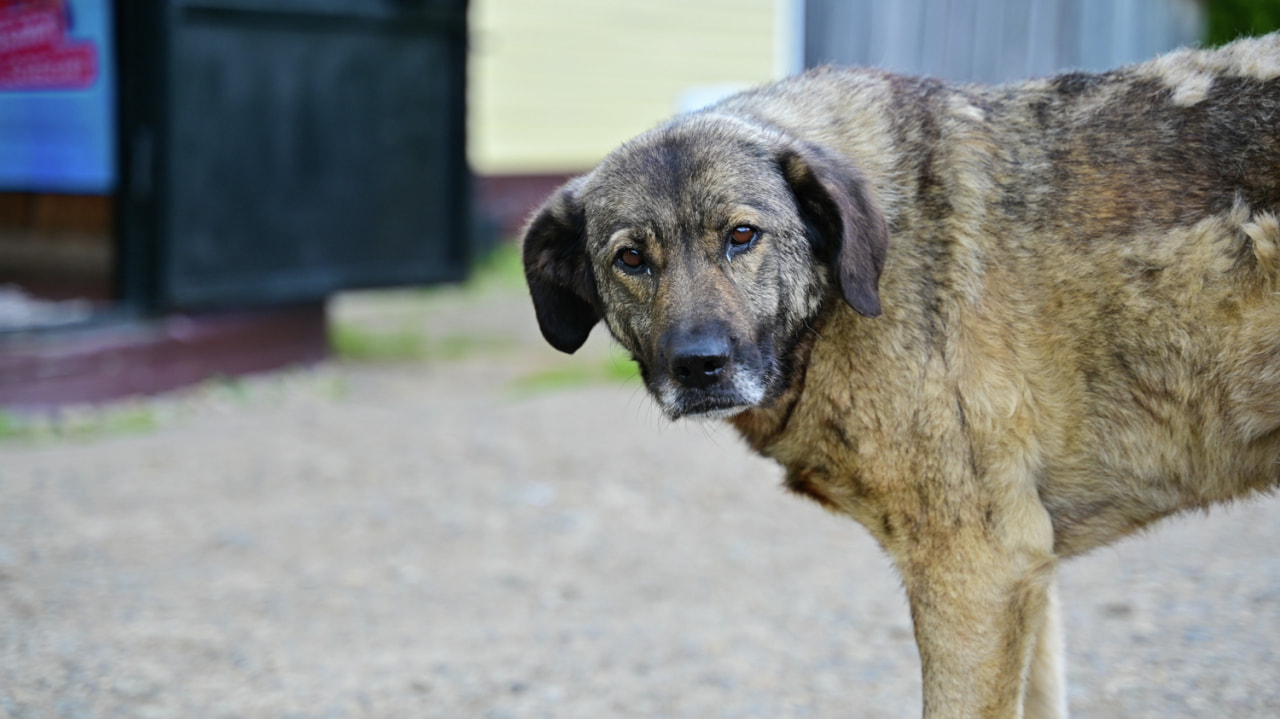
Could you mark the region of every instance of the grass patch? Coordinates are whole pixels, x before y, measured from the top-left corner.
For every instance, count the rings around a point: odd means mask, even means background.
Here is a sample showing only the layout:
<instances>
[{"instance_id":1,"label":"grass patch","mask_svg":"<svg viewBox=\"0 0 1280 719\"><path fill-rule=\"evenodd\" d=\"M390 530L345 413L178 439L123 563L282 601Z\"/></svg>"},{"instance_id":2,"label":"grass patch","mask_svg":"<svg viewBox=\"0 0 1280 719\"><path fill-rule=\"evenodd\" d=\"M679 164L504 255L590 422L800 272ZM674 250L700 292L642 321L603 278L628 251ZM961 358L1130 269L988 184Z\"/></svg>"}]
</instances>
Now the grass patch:
<instances>
[{"instance_id":1,"label":"grass patch","mask_svg":"<svg viewBox=\"0 0 1280 719\"><path fill-rule=\"evenodd\" d=\"M330 339L333 350L339 358L354 361L379 362L439 360L457 360L480 355L493 355L511 350L516 343L505 338L477 336L462 334L443 335L437 338L429 338L424 331L412 328L403 328L392 330L363 328L347 322L336 322L332 329Z\"/></svg>"},{"instance_id":2,"label":"grass patch","mask_svg":"<svg viewBox=\"0 0 1280 719\"><path fill-rule=\"evenodd\" d=\"M466 280L459 284L449 284L425 287L419 290L421 297L429 299L459 295L485 295L495 293L525 292L527 287L520 248L515 242L506 241L500 243L494 248L476 259Z\"/></svg>"},{"instance_id":3,"label":"grass patch","mask_svg":"<svg viewBox=\"0 0 1280 719\"><path fill-rule=\"evenodd\" d=\"M471 277L465 286L474 291L511 290L524 290L526 286L523 264L520 247L515 242L503 242L478 261Z\"/></svg>"},{"instance_id":4,"label":"grass patch","mask_svg":"<svg viewBox=\"0 0 1280 719\"><path fill-rule=\"evenodd\" d=\"M616 355L611 355L605 365L605 373L606 379L621 382L640 382L639 367L633 360Z\"/></svg>"},{"instance_id":5,"label":"grass patch","mask_svg":"<svg viewBox=\"0 0 1280 719\"><path fill-rule=\"evenodd\" d=\"M428 343L426 355L427 359L455 360L482 355L494 355L509 351L515 348L515 342L504 338L466 335L447 335Z\"/></svg>"},{"instance_id":6,"label":"grass patch","mask_svg":"<svg viewBox=\"0 0 1280 719\"><path fill-rule=\"evenodd\" d=\"M148 405L132 405L73 409L47 414L22 415L0 410L0 441L32 442L36 443L63 440L86 441L103 437L147 433L160 427L159 417L154 409Z\"/></svg>"},{"instance_id":7,"label":"grass patch","mask_svg":"<svg viewBox=\"0 0 1280 719\"><path fill-rule=\"evenodd\" d=\"M612 355L602 362L568 362L564 365L527 375L514 381L511 388L520 396L526 396L592 384L619 383L638 383L640 378L637 366L630 359Z\"/></svg>"},{"instance_id":8,"label":"grass patch","mask_svg":"<svg viewBox=\"0 0 1280 719\"><path fill-rule=\"evenodd\" d=\"M513 243L503 243L479 260L466 283L405 290L392 290L384 294L374 291L363 297L357 292L331 316L330 343L336 356L344 360L381 362L398 361L449 360L502 353L513 349L518 343L512 338L487 334L482 330L432 334L431 328L441 326L448 328L463 326L444 316L459 312L467 312L485 306L480 300L496 295L522 294L526 291L520 249Z\"/></svg>"},{"instance_id":9,"label":"grass patch","mask_svg":"<svg viewBox=\"0 0 1280 719\"><path fill-rule=\"evenodd\" d=\"M340 322L331 327L330 340L333 351L339 358L361 361L386 361L422 359L426 357L426 338L423 332L407 328L390 331L378 331L370 330Z\"/></svg>"},{"instance_id":10,"label":"grass patch","mask_svg":"<svg viewBox=\"0 0 1280 719\"><path fill-rule=\"evenodd\" d=\"M126 398L95 405L79 405L41 411L17 412L0 409L0 443L11 443L42 445L64 442L83 442L119 436L147 434L194 417L233 413L267 407L330 402L343 396L347 390L341 378L330 372L300 369L252 377L235 377L215 376L191 387L155 396Z\"/></svg>"},{"instance_id":11,"label":"grass patch","mask_svg":"<svg viewBox=\"0 0 1280 719\"><path fill-rule=\"evenodd\" d=\"M0 410L0 440L5 440L19 437L22 431L22 423L16 416L6 411Z\"/></svg>"}]
</instances>

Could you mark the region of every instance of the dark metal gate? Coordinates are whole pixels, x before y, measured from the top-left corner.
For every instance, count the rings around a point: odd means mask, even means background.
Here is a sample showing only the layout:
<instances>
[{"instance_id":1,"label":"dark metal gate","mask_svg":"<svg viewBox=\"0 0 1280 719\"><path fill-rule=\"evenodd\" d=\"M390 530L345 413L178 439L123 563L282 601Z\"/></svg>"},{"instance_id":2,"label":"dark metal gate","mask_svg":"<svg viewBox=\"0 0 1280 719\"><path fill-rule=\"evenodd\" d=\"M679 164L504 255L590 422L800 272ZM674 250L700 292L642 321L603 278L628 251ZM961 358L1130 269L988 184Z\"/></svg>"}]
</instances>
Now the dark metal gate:
<instances>
[{"instance_id":1,"label":"dark metal gate","mask_svg":"<svg viewBox=\"0 0 1280 719\"><path fill-rule=\"evenodd\" d=\"M466 0L133 0L120 4L121 66L120 282L123 299L159 310L266 305L317 300L338 289L461 279L468 262L469 176L465 162Z\"/></svg>"}]
</instances>

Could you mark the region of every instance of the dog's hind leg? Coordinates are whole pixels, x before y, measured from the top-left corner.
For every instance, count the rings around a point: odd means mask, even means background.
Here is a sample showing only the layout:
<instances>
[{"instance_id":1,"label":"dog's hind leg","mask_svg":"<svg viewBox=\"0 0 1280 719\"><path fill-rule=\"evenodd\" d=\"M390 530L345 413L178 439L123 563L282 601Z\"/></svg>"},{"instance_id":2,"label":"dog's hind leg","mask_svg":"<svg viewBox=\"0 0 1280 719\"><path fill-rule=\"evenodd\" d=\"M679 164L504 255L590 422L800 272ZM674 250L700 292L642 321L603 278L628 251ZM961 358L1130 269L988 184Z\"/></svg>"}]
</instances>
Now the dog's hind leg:
<instances>
[{"instance_id":1,"label":"dog's hind leg","mask_svg":"<svg viewBox=\"0 0 1280 719\"><path fill-rule=\"evenodd\" d=\"M1056 581L1048 588L1048 601L1043 622L1037 636L1029 672L1029 676L1024 703L1024 719L1066 719L1067 715L1064 652L1061 614Z\"/></svg>"}]
</instances>

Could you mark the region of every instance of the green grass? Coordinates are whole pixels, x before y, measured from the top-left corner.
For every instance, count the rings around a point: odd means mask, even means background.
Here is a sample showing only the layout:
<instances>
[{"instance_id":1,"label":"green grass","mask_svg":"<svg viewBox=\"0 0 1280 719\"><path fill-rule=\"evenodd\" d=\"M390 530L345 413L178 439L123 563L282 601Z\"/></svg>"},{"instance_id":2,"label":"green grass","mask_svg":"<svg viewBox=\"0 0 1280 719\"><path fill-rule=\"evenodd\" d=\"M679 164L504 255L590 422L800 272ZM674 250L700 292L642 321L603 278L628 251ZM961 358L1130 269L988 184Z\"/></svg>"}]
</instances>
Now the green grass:
<instances>
[{"instance_id":1,"label":"green grass","mask_svg":"<svg viewBox=\"0 0 1280 719\"><path fill-rule=\"evenodd\" d=\"M330 339L334 353L341 359L354 361L381 362L439 360L456 360L474 356L499 354L514 348L514 342L504 338L454 334L431 338L421 329L406 327L390 330L363 328L350 323L336 322L331 330Z\"/></svg>"},{"instance_id":2,"label":"green grass","mask_svg":"<svg viewBox=\"0 0 1280 719\"><path fill-rule=\"evenodd\" d=\"M473 274L464 287L481 292L496 290L524 290L526 285L520 248L513 242L503 242L476 264Z\"/></svg>"},{"instance_id":3,"label":"green grass","mask_svg":"<svg viewBox=\"0 0 1280 719\"><path fill-rule=\"evenodd\" d=\"M456 295L460 292L469 295L482 295L499 292L525 292L527 287L525 279L520 247L513 241L500 242L496 247L477 259L467 279L462 284L432 286L419 290L424 298L431 298Z\"/></svg>"},{"instance_id":4,"label":"green grass","mask_svg":"<svg viewBox=\"0 0 1280 719\"><path fill-rule=\"evenodd\" d=\"M332 374L305 370L287 371L260 378L214 377L192 387L158 396L123 399L96 405L81 405L37 412L16 412L0 409L0 443L43 445L64 442L82 442L117 436L146 434L190 417L247 407L279 406L285 403L303 401L329 401L343 396L347 390L341 378Z\"/></svg>"},{"instance_id":5,"label":"green grass","mask_svg":"<svg viewBox=\"0 0 1280 719\"><path fill-rule=\"evenodd\" d=\"M1207 18L1206 41L1209 46L1218 46L1232 41L1242 36L1254 36L1266 34L1280 27L1280 5L1273 0L1216 0L1207 4Z\"/></svg>"},{"instance_id":6,"label":"green grass","mask_svg":"<svg viewBox=\"0 0 1280 719\"><path fill-rule=\"evenodd\" d=\"M511 387L518 396L526 396L592 384L607 383L639 383L639 371L634 362L621 356L612 355L602 362L568 361L562 366L530 374L515 381Z\"/></svg>"},{"instance_id":7,"label":"green grass","mask_svg":"<svg viewBox=\"0 0 1280 719\"><path fill-rule=\"evenodd\" d=\"M0 441L33 442L37 443L62 440L85 441L103 437L146 433L155 430L160 424L157 414L151 406L129 404L99 408L83 408L51 414L22 415L0 410Z\"/></svg>"},{"instance_id":8,"label":"green grass","mask_svg":"<svg viewBox=\"0 0 1280 719\"><path fill-rule=\"evenodd\" d=\"M503 338L465 335L446 335L428 343L427 357L431 359L456 360L481 355L491 355L504 353L511 350L515 347L514 341Z\"/></svg>"},{"instance_id":9,"label":"green grass","mask_svg":"<svg viewBox=\"0 0 1280 719\"><path fill-rule=\"evenodd\" d=\"M427 343L424 331L409 328L387 331L370 330L346 323L338 322L331 329L330 340L333 351L339 358L361 361L383 361L424 359L427 354Z\"/></svg>"},{"instance_id":10,"label":"green grass","mask_svg":"<svg viewBox=\"0 0 1280 719\"><path fill-rule=\"evenodd\" d=\"M23 429L20 419L16 416L4 410L0 410L0 440L12 439L21 436Z\"/></svg>"},{"instance_id":11,"label":"green grass","mask_svg":"<svg viewBox=\"0 0 1280 719\"><path fill-rule=\"evenodd\" d=\"M399 326L387 327L385 321L368 325L339 319L333 323L329 337L336 356L345 360L378 362L436 360L455 360L479 355L501 353L512 349L516 344L508 338L456 333L436 336L428 333L432 315L450 311L477 298L500 293L525 293L525 283L519 247L509 242L500 245L477 262L469 279L461 285L448 285L423 288L398 301L390 316L399 316Z\"/></svg>"}]
</instances>

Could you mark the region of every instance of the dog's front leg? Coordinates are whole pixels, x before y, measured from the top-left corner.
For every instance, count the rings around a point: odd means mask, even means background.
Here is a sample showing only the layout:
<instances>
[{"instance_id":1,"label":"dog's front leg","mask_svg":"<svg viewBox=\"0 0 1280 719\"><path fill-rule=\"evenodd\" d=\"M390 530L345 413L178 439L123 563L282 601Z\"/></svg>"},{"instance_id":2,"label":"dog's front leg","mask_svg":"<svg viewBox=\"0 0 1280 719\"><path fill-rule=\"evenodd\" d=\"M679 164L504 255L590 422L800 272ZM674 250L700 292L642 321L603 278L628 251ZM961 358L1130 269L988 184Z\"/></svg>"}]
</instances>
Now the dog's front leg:
<instances>
[{"instance_id":1,"label":"dog's front leg","mask_svg":"<svg viewBox=\"0 0 1280 719\"><path fill-rule=\"evenodd\" d=\"M1060 703L1054 696L1044 703L1042 693L1056 690L1044 682L1028 697L1028 678L1035 673L1039 682L1052 681L1053 666L1032 673L1032 659L1049 611L1055 563L1047 517L1028 516L1029 511L992 511L956 514L948 521L926 523L897 557L910 601L923 670L925 719L1012 719L1024 716L1024 701L1036 719L1052 717ZM1044 513L1037 503L1030 513Z\"/></svg>"},{"instance_id":2,"label":"dog's front leg","mask_svg":"<svg viewBox=\"0 0 1280 719\"><path fill-rule=\"evenodd\" d=\"M1061 622L1061 612L1058 598L1057 583L1053 582L1048 589L1048 604L1043 622L1037 636L1029 674L1029 679L1024 705L1026 719L1065 719L1067 715L1064 651Z\"/></svg>"}]
</instances>

